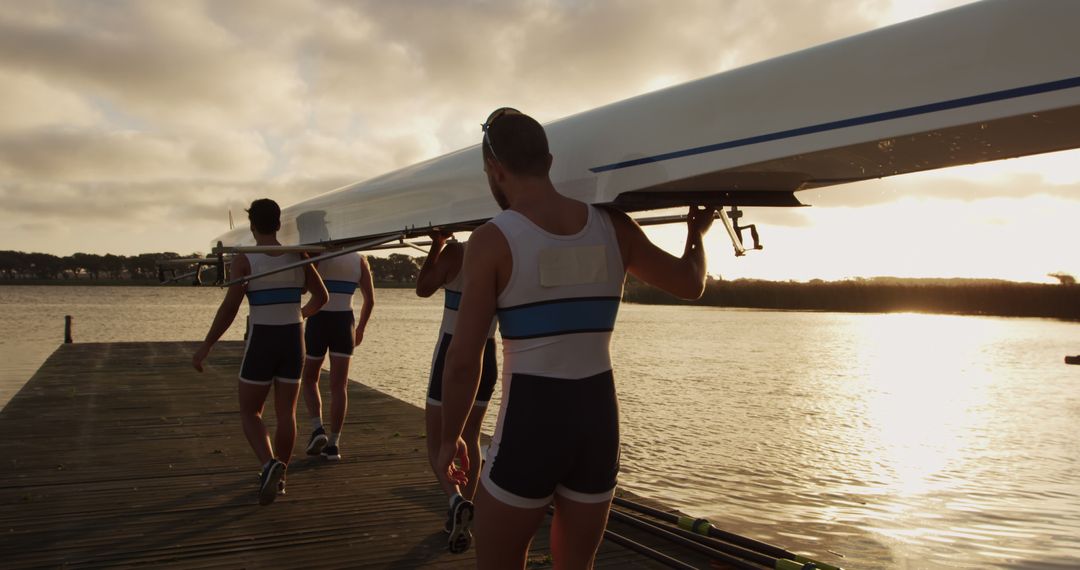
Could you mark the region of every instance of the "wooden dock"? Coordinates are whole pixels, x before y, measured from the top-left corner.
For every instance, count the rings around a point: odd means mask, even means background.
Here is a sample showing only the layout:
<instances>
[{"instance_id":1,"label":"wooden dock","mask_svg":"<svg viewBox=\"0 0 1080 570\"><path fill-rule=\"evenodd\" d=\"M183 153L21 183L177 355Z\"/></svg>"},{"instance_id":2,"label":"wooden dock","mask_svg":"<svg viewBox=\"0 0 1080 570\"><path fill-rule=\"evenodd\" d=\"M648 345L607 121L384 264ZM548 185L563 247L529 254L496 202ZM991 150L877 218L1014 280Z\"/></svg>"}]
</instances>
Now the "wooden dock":
<instances>
[{"instance_id":1,"label":"wooden dock","mask_svg":"<svg viewBox=\"0 0 1080 570\"><path fill-rule=\"evenodd\" d=\"M343 438L343 461L334 463L303 455L307 432L302 421L288 478L288 494L261 508L256 499L257 463L240 430L236 398L236 375L244 346L239 342L222 342L213 350L206 374L196 374L189 364L197 343L62 344L0 414L0 566L7 568L42 567L108 567L146 565L192 568L286 567L473 568L474 550L458 556L447 553L442 526L447 505L427 465L421 409L354 382L349 384L350 410ZM662 566L620 546L604 542L596 566L603 568L657 568ZM530 568L550 567L546 525L534 540ZM668 547L661 549L699 568L712 567L706 558ZM611 529L659 548L658 541L612 522ZM272 405L267 404L267 420L272 430Z\"/></svg>"}]
</instances>

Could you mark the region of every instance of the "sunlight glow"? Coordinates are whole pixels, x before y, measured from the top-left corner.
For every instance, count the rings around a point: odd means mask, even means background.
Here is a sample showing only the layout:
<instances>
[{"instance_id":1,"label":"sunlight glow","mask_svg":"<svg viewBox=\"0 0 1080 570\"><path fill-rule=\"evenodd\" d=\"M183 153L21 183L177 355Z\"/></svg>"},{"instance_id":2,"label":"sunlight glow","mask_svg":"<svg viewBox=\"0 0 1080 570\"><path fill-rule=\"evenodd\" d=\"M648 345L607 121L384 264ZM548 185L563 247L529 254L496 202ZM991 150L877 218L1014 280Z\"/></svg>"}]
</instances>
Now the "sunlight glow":
<instances>
[{"instance_id":1,"label":"sunlight glow","mask_svg":"<svg viewBox=\"0 0 1080 570\"><path fill-rule=\"evenodd\" d=\"M905 181L925 183L943 179L961 179L973 182L1002 182L1031 174L1039 177L1044 184L1063 185L1080 184L1080 169L1076 168L1080 161L1080 151L1076 149L1004 160L999 160L908 174L903 176Z\"/></svg>"},{"instance_id":2,"label":"sunlight glow","mask_svg":"<svg viewBox=\"0 0 1080 570\"><path fill-rule=\"evenodd\" d=\"M885 14L879 18L880 25L889 25L925 16L973 2L974 0L893 0Z\"/></svg>"},{"instance_id":3,"label":"sunlight glow","mask_svg":"<svg viewBox=\"0 0 1080 570\"><path fill-rule=\"evenodd\" d=\"M882 480L896 495L909 496L926 493L956 483L933 477L958 457L975 425L980 422L979 409L987 401L987 389L994 381L990 371L971 368L970 363L982 361L978 352L985 350L989 336L986 322L952 316L917 314L894 314L863 321L864 329L857 337L862 345L853 353L859 355L863 381L871 383L868 393L868 448L877 450ZM940 340L943 336L951 339L951 351L940 351Z\"/></svg>"},{"instance_id":4,"label":"sunlight glow","mask_svg":"<svg viewBox=\"0 0 1080 570\"><path fill-rule=\"evenodd\" d=\"M1064 196L1041 194L1025 196L964 199L907 195L900 189L893 200L868 206L844 206L842 200L816 207L781 212L765 208L747 209L743 223L756 223L764 249L736 258L726 233L717 223L705 238L709 273L730 280L744 278L808 281L814 279L835 280L863 277L886 276L908 278L983 278L1054 284L1058 281L1047 274L1059 272L1080 276L1080 258L1070 251L1080 240L1080 226L1074 222L1080 214L1080 201ZM672 255L681 255L686 234L685 225L673 225L645 228L648 235ZM889 181L862 182L856 192L875 193ZM778 215L801 221L796 224L777 224ZM836 189L824 189L814 192L823 198Z\"/></svg>"}]
</instances>

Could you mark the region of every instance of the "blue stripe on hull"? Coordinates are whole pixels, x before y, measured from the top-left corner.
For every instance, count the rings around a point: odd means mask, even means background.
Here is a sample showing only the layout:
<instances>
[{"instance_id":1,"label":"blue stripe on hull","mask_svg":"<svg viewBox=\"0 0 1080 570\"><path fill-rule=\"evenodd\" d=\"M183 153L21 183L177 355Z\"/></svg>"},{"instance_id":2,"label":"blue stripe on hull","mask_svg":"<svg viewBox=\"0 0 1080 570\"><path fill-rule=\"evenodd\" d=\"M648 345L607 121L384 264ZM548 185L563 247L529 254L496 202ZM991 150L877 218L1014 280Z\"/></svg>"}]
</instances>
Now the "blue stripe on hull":
<instances>
[{"instance_id":1,"label":"blue stripe on hull","mask_svg":"<svg viewBox=\"0 0 1080 570\"><path fill-rule=\"evenodd\" d=\"M503 339L524 339L587 332L609 332L613 330L620 301L620 297L589 297L554 300L500 309L498 313L499 325Z\"/></svg>"},{"instance_id":2,"label":"blue stripe on hull","mask_svg":"<svg viewBox=\"0 0 1080 570\"><path fill-rule=\"evenodd\" d=\"M302 288L278 288L276 289L270 289L251 291L246 293L249 304L253 306L257 306L292 303L300 303L302 292Z\"/></svg>"},{"instance_id":3,"label":"blue stripe on hull","mask_svg":"<svg viewBox=\"0 0 1080 570\"><path fill-rule=\"evenodd\" d=\"M634 166L701 154L828 131L948 110L1027 96L1080 87L1080 76L1060 80L921 105L797 128L728 141L593 167L588 169L595 174Z\"/></svg>"},{"instance_id":4,"label":"blue stripe on hull","mask_svg":"<svg viewBox=\"0 0 1080 570\"><path fill-rule=\"evenodd\" d=\"M329 293L336 293L340 294L353 295L357 287L357 283L348 281L332 280L325 280L326 287Z\"/></svg>"}]
</instances>

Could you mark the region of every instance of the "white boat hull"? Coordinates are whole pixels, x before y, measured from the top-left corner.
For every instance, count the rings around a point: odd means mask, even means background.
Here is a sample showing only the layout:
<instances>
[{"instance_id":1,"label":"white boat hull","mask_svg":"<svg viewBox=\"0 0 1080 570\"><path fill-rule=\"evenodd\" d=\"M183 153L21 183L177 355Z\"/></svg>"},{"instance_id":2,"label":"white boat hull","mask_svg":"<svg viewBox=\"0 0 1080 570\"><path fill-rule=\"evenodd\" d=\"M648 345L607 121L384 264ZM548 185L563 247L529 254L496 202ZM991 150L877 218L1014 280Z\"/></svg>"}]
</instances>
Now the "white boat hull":
<instances>
[{"instance_id":1,"label":"white boat hull","mask_svg":"<svg viewBox=\"0 0 1080 570\"><path fill-rule=\"evenodd\" d=\"M698 203L721 205L797 205L795 191L872 178L1080 147L1080 35L1074 31L1080 19L1080 2L1053 0L1033 3L1016 0L989 0L863 34L597 108L545 125L554 159L551 178L561 193L590 203L613 204L632 211ZM287 244L352 241L414 228L479 223L498 213L483 174L479 144L322 195L284 209L280 239ZM249 245L253 240L244 228L217 238L226 245Z\"/></svg>"}]
</instances>

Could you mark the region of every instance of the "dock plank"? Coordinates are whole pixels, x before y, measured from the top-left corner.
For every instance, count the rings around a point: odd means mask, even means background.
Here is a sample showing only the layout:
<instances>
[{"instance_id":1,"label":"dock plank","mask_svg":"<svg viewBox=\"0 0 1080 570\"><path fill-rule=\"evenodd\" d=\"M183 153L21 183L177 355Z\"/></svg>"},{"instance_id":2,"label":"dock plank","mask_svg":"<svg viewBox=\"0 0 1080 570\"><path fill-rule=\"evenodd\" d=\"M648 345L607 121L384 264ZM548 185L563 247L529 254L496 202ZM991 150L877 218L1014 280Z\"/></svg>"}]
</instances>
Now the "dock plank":
<instances>
[{"instance_id":1,"label":"dock plank","mask_svg":"<svg viewBox=\"0 0 1080 570\"><path fill-rule=\"evenodd\" d=\"M304 455L305 434L302 424L288 475L288 492L271 505L259 507L255 492L258 465L240 429L236 398L236 374L244 346L239 342L220 342L208 361L207 373L197 374L189 366L197 342L62 344L0 413L0 557L5 568L64 566L89 568L146 565L192 568L281 567L471 568L475 565L473 549L459 556L447 553L442 528L446 502L427 465L421 409L353 381L349 383L350 410L343 438L343 461L331 463ZM617 568L658 568L657 564L619 546L604 543L596 567ZM539 559L549 554L546 523L534 542L531 556ZM686 553L674 554L702 568L709 562ZM273 430L272 403L267 402L267 424ZM624 528L617 531L640 540L640 535Z\"/></svg>"}]
</instances>

